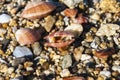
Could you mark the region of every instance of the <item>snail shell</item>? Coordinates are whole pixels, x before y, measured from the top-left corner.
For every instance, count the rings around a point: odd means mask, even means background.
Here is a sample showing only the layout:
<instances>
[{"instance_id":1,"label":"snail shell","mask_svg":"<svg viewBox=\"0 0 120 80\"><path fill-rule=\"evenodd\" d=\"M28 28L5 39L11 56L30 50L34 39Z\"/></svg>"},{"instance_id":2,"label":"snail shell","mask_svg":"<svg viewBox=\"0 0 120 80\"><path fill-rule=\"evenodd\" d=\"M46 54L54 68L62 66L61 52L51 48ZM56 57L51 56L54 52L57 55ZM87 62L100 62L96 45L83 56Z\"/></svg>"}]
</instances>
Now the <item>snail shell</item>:
<instances>
[{"instance_id":1,"label":"snail shell","mask_svg":"<svg viewBox=\"0 0 120 80\"><path fill-rule=\"evenodd\" d=\"M20 45L32 44L33 43L41 38L41 36L39 30L32 29L26 28L22 28L18 30L17 30L15 34L17 40Z\"/></svg>"},{"instance_id":2,"label":"snail shell","mask_svg":"<svg viewBox=\"0 0 120 80\"><path fill-rule=\"evenodd\" d=\"M38 1L34 2L31 2L27 4L21 15L21 17L29 19L40 19L46 16L53 11L56 7L56 6L48 2Z\"/></svg>"}]
</instances>

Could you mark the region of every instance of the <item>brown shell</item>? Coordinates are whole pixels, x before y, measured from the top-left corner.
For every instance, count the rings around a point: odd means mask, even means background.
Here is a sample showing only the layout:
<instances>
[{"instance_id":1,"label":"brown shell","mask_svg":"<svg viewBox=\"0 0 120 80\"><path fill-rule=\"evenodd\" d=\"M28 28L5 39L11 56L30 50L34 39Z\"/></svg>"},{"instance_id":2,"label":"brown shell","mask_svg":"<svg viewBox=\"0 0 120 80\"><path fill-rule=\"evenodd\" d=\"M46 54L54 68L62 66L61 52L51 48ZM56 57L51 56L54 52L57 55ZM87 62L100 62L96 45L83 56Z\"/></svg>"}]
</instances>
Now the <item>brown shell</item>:
<instances>
[{"instance_id":1,"label":"brown shell","mask_svg":"<svg viewBox=\"0 0 120 80\"><path fill-rule=\"evenodd\" d=\"M105 49L98 51L95 52L95 56L99 58L106 58L111 55L115 53L115 50L112 48L108 48L106 49Z\"/></svg>"},{"instance_id":2,"label":"brown shell","mask_svg":"<svg viewBox=\"0 0 120 80\"><path fill-rule=\"evenodd\" d=\"M17 31L15 34L16 38L20 45L32 44L33 43L41 38L40 32L34 29L24 28L22 28L18 30Z\"/></svg>"},{"instance_id":3,"label":"brown shell","mask_svg":"<svg viewBox=\"0 0 120 80\"><path fill-rule=\"evenodd\" d=\"M62 79L64 80L85 80L85 78L84 77L74 76L72 77L66 77Z\"/></svg>"},{"instance_id":4,"label":"brown shell","mask_svg":"<svg viewBox=\"0 0 120 80\"><path fill-rule=\"evenodd\" d=\"M68 17L75 17L76 16L78 11L76 10L78 9L65 9L63 12L64 15Z\"/></svg>"},{"instance_id":5,"label":"brown shell","mask_svg":"<svg viewBox=\"0 0 120 80\"><path fill-rule=\"evenodd\" d=\"M47 42L45 42L45 46L49 46L53 47L62 48L71 44L75 39L73 39L66 41L62 40L63 37L73 37L75 36L71 33L66 31L59 31L52 33L47 36L44 37L45 40L47 40Z\"/></svg>"},{"instance_id":6,"label":"brown shell","mask_svg":"<svg viewBox=\"0 0 120 80\"><path fill-rule=\"evenodd\" d=\"M38 2L31 2L27 4L21 15L21 17L31 19L40 19L46 16L53 11L56 7L56 6L48 2L38 1L40 2L36 1Z\"/></svg>"},{"instance_id":7,"label":"brown shell","mask_svg":"<svg viewBox=\"0 0 120 80\"><path fill-rule=\"evenodd\" d=\"M84 24L82 23L87 23L88 22L86 17L85 17L81 14L80 13L76 19L75 18L75 23Z\"/></svg>"}]
</instances>

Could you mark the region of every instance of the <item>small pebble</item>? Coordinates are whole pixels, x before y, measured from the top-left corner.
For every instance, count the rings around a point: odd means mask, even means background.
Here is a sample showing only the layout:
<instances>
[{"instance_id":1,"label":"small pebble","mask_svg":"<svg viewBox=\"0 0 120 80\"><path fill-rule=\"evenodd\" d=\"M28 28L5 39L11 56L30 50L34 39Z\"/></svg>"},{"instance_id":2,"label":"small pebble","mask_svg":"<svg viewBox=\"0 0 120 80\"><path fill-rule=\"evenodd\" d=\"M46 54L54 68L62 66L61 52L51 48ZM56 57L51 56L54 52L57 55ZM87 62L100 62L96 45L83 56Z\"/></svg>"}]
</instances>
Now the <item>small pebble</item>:
<instances>
[{"instance_id":1,"label":"small pebble","mask_svg":"<svg viewBox=\"0 0 120 80\"><path fill-rule=\"evenodd\" d=\"M67 69L63 69L65 70L62 70L61 74L60 72L61 77L66 77L70 76L70 71Z\"/></svg>"},{"instance_id":2,"label":"small pebble","mask_svg":"<svg viewBox=\"0 0 120 80\"><path fill-rule=\"evenodd\" d=\"M16 58L25 57L33 57L33 54L29 48L21 46L17 46L14 51L13 54Z\"/></svg>"},{"instance_id":3,"label":"small pebble","mask_svg":"<svg viewBox=\"0 0 120 80\"><path fill-rule=\"evenodd\" d=\"M36 42L32 44L32 47L34 55L36 55L37 56L38 54L39 56L42 50L42 48L39 42Z\"/></svg>"},{"instance_id":4,"label":"small pebble","mask_svg":"<svg viewBox=\"0 0 120 80\"><path fill-rule=\"evenodd\" d=\"M24 62L25 62L26 59L21 57L22 58L17 58L13 60L12 65L13 66L15 67Z\"/></svg>"},{"instance_id":5,"label":"small pebble","mask_svg":"<svg viewBox=\"0 0 120 80\"><path fill-rule=\"evenodd\" d=\"M103 76L110 77L111 76L111 72L109 71L103 70L105 71L100 71L100 75L105 75Z\"/></svg>"},{"instance_id":6,"label":"small pebble","mask_svg":"<svg viewBox=\"0 0 120 80\"><path fill-rule=\"evenodd\" d=\"M81 60L83 61L91 59L91 56L87 54L82 54Z\"/></svg>"},{"instance_id":7,"label":"small pebble","mask_svg":"<svg viewBox=\"0 0 120 80\"><path fill-rule=\"evenodd\" d=\"M118 71L120 74L120 66L112 66L112 70L114 71Z\"/></svg>"},{"instance_id":8,"label":"small pebble","mask_svg":"<svg viewBox=\"0 0 120 80\"><path fill-rule=\"evenodd\" d=\"M66 55L63 57L62 66L63 69L70 67L72 64L72 60L71 55Z\"/></svg>"},{"instance_id":9,"label":"small pebble","mask_svg":"<svg viewBox=\"0 0 120 80\"><path fill-rule=\"evenodd\" d=\"M10 22L11 16L10 16L7 14L1 14L0 17L0 23L3 23L1 24L6 23Z\"/></svg>"}]
</instances>

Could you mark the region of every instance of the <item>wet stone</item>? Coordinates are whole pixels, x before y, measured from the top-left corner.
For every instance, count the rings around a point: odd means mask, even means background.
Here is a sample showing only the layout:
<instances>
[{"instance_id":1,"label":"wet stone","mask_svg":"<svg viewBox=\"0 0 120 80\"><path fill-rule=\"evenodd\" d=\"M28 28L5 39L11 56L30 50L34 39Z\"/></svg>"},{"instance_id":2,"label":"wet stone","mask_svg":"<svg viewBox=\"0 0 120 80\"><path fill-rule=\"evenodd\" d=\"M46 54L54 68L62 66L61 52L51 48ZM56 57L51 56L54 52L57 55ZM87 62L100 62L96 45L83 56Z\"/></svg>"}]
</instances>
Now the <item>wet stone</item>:
<instances>
[{"instance_id":1,"label":"wet stone","mask_svg":"<svg viewBox=\"0 0 120 80\"><path fill-rule=\"evenodd\" d=\"M63 57L62 66L63 69L70 67L72 64L72 60L71 55L66 55Z\"/></svg>"},{"instance_id":2,"label":"wet stone","mask_svg":"<svg viewBox=\"0 0 120 80\"><path fill-rule=\"evenodd\" d=\"M17 46L14 51L13 54L16 58L25 57L33 57L33 54L29 48L20 46Z\"/></svg>"}]
</instances>

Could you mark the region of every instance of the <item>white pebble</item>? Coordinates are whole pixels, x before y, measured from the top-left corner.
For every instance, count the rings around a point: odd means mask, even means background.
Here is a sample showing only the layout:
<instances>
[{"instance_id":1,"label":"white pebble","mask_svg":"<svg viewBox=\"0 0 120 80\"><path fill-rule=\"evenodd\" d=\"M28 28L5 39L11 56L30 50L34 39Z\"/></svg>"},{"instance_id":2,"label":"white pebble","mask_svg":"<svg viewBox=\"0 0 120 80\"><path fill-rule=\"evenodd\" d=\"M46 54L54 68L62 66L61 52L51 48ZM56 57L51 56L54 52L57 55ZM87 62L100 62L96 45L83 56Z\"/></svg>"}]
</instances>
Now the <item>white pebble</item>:
<instances>
[{"instance_id":1,"label":"white pebble","mask_svg":"<svg viewBox=\"0 0 120 80\"><path fill-rule=\"evenodd\" d=\"M109 71L103 70L105 71L101 71L100 74L101 75L105 75L103 76L110 77L111 76L111 72Z\"/></svg>"},{"instance_id":2,"label":"white pebble","mask_svg":"<svg viewBox=\"0 0 120 80\"><path fill-rule=\"evenodd\" d=\"M82 59L82 61L91 59L91 56L86 54L82 54L81 61Z\"/></svg>"},{"instance_id":3,"label":"white pebble","mask_svg":"<svg viewBox=\"0 0 120 80\"><path fill-rule=\"evenodd\" d=\"M12 17L7 14L1 14L0 17L0 23L8 23L10 20L11 18Z\"/></svg>"},{"instance_id":4,"label":"white pebble","mask_svg":"<svg viewBox=\"0 0 120 80\"><path fill-rule=\"evenodd\" d=\"M60 73L61 77L65 77L70 76L70 73L68 69L65 69Z\"/></svg>"},{"instance_id":5,"label":"white pebble","mask_svg":"<svg viewBox=\"0 0 120 80\"><path fill-rule=\"evenodd\" d=\"M120 74L120 66L113 66L112 69L114 71L118 71Z\"/></svg>"}]
</instances>

